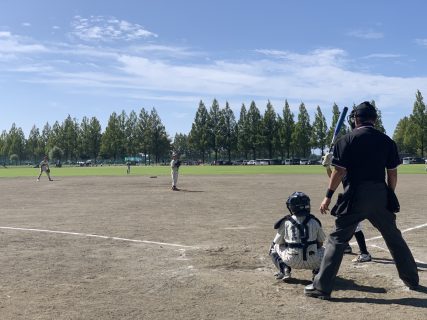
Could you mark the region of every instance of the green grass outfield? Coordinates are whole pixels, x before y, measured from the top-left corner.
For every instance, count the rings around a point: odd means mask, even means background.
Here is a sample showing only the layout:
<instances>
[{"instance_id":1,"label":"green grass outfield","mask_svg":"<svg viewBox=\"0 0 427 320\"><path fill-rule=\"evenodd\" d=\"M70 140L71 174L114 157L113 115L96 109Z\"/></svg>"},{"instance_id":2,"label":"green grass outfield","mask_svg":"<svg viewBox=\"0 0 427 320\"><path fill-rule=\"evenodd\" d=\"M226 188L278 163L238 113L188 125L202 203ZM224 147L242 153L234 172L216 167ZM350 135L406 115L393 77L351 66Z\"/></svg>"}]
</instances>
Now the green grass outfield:
<instances>
[{"instance_id":1,"label":"green grass outfield","mask_svg":"<svg viewBox=\"0 0 427 320\"><path fill-rule=\"evenodd\" d=\"M180 174L187 175L237 175L260 174L325 174L325 169L319 165L296 165L292 166L286 165L256 166L214 166L206 165L204 166L182 166L180 169ZM73 167L51 168L52 177L77 176L126 176L126 166L99 166L97 167ZM0 167L0 178L27 177L38 177L39 169L30 167L16 166L6 167ZM131 176L162 176L171 174L169 166L131 166ZM427 174L425 165L422 164L418 165L401 165L398 170L399 174Z\"/></svg>"}]
</instances>

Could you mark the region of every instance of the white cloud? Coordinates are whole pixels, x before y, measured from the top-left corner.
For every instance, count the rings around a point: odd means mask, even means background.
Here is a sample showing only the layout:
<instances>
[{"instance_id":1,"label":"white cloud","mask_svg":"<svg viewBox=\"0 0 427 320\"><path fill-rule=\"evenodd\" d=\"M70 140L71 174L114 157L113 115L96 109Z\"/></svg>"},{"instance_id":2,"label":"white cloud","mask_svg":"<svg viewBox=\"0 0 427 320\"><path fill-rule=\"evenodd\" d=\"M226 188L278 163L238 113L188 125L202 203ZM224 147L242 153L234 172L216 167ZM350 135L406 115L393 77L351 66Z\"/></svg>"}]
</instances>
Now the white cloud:
<instances>
[{"instance_id":1,"label":"white cloud","mask_svg":"<svg viewBox=\"0 0 427 320\"><path fill-rule=\"evenodd\" d=\"M24 21L21 25L24 27L30 27L31 25L31 23L25 22Z\"/></svg>"},{"instance_id":2,"label":"white cloud","mask_svg":"<svg viewBox=\"0 0 427 320\"><path fill-rule=\"evenodd\" d=\"M11 38L12 34L10 32L6 31L0 31L0 38Z\"/></svg>"},{"instance_id":3,"label":"white cloud","mask_svg":"<svg viewBox=\"0 0 427 320\"><path fill-rule=\"evenodd\" d=\"M48 51L45 46L26 39L12 34L9 32L0 32L0 53L16 54L21 53L27 53L44 52Z\"/></svg>"},{"instance_id":4,"label":"white cloud","mask_svg":"<svg viewBox=\"0 0 427 320\"><path fill-rule=\"evenodd\" d=\"M403 56L399 54L398 54L378 53L376 54L372 54L362 57L364 59L384 59L399 58Z\"/></svg>"},{"instance_id":5,"label":"white cloud","mask_svg":"<svg viewBox=\"0 0 427 320\"><path fill-rule=\"evenodd\" d=\"M427 39L423 38L425 39L415 39L415 42L419 45L427 47Z\"/></svg>"},{"instance_id":6,"label":"white cloud","mask_svg":"<svg viewBox=\"0 0 427 320\"><path fill-rule=\"evenodd\" d=\"M316 106L329 107L334 103L350 106L361 101L374 99L382 110L386 108L390 114L407 107L409 113L412 107L415 90L427 87L427 78L393 77L362 72L354 67L354 62L346 51L339 48L319 49L304 53L269 49L257 49L258 56L236 60L227 60L203 59L206 55L187 48L150 44L114 47L105 42L101 46L75 45L64 43L39 44L33 41L16 36L3 30L0 34L0 58L6 59L10 53L22 58L11 64L2 64L1 70L6 72L19 71L18 80L50 86L69 92L104 96L136 101L164 102L170 105L189 106L197 105L201 98L208 104L215 98L224 101L228 100L238 110L243 102L247 105L254 99L262 108L270 98L278 112L286 98L294 109L303 101L309 110L313 110ZM121 27L108 29L109 35L121 36L133 26L118 20L108 20L111 25ZM365 56L365 59L382 59L399 58L399 54L377 53ZM83 33L94 38L99 37L103 39L105 28L94 28ZM196 54L200 63L195 62Z\"/></svg>"},{"instance_id":7,"label":"white cloud","mask_svg":"<svg viewBox=\"0 0 427 320\"><path fill-rule=\"evenodd\" d=\"M318 49L311 52L307 54L303 54L285 51L261 49L256 50L256 52L266 55L290 61L299 65L331 65L329 64L339 65L343 63L345 58L347 54L344 50L335 48L331 48L327 49Z\"/></svg>"},{"instance_id":8,"label":"white cloud","mask_svg":"<svg viewBox=\"0 0 427 320\"><path fill-rule=\"evenodd\" d=\"M372 40L384 38L384 34L380 32L378 32L371 30L356 30L349 32L347 35L354 37L363 39Z\"/></svg>"},{"instance_id":9,"label":"white cloud","mask_svg":"<svg viewBox=\"0 0 427 320\"><path fill-rule=\"evenodd\" d=\"M71 33L76 38L86 41L98 41L107 42L115 40L123 40L128 41L146 38L157 37L157 35L145 29L138 24L133 24L123 20L119 20L115 18L108 18L101 16L92 16L89 18L84 18L79 16L75 16L71 24L73 29Z\"/></svg>"}]
</instances>

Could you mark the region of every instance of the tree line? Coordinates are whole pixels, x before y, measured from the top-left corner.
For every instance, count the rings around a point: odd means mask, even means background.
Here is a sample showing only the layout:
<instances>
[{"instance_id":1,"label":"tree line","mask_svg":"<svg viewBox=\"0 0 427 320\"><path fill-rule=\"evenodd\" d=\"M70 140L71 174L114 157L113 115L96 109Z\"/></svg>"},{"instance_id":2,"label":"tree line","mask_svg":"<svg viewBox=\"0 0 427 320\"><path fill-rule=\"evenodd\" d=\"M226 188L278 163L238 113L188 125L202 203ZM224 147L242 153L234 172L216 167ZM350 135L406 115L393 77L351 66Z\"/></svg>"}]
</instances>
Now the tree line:
<instances>
[{"instance_id":1,"label":"tree line","mask_svg":"<svg viewBox=\"0 0 427 320\"><path fill-rule=\"evenodd\" d=\"M400 120L396 126L393 136L394 140L398 146L400 152L409 155L417 155L423 158L427 151L427 110L421 92L418 90L416 94L412 113L408 116L406 116Z\"/></svg>"},{"instance_id":2,"label":"tree line","mask_svg":"<svg viewBox=\"0 0 427 320\"><path fill-rule=\"evenodd\" d=\"M265 158L274 159L295 158L309 158L312 154L313 149L318 149L323 156L332 138L334 129L341 111L336 103L332 107L332 120L329 127L320 107L318 105L312 122L303 101L299 106L296 118L286 100L281 113L277 113L269 101L262 115L259 109L253 100L248 108L242 103L239 118L236 118L228 103L221 109L216 98L208 110L201 100L189 134L175 134L173 148L190 159L201 159L202 163L207 159L250 159ZM376 126L380 131L385 132L382 122L380 110ZM341 130L342 134L348 132L349 128L344 124Z\"/></svg>"},{"instance_id":3,"label":"tree line","mask_svg":"<svg viewBox=\"0 0 427 320\"><path fill-rule=\"evenodd\" d=\"M200 100L189 134L177 133L172 140L169 136L155 108L149 112L142 108L139 113L132 111L128 114L123 110L119 115L113 111L103 132L97 117L88 118L84 116L80 123L69 115L62 123L56 122L51 126L47 122L41 130L34 125L26 139L22 129L14 123L9 131L3 130L0 139L0 158L2 162L38 162L46 153L53 159L72 162L89 159L122 162L126 156L145 155L145 161L156 163L168 161L172 149L179 152L183 160L191 160L204 162L221 159L248 159L267 158L272 159L297 158L311 158L313 150L319 150L323 156L328 147L341 111L337 104L332 105L332 121L329 126L319 105L317 108L312 122L303 101L299 106L297 116L292 112L286 99L282 109L278 114L269 101L262 114L253 100L248 107L242 103L238 120L227 102L222 109L215 98L209 108ZM427 113L421 92L417 91L412 115L400 119L393 136L401 152L425 156L427 136ZM376 129L385 132L382 122L381 112L379 109ZM344 124L341 130L344 134L349 131L348 126ZM376 101L370 101L374 106Z\"/></svg>"},{"instance_id":4,"label":"tree line","mask_svg":"<svg viewBox=\"0 0 427 320\"><path fill-rule=\"evenodd\" d=\"M69 115L61 124L57 120L52 126L47 122L41 130L35 126L33 126L26 140L22 129L13 124L9 132L3 131L0 137L0 157L3 163L13 162L22 163L26 161L36 163L46 154L52 159L73 162L90 159L99 160L108 160L116 162L123 162L125 156L136 156L142 153L149 156L144 158L149 162L160 162L169 157L171 143L164 126L155 108L149 112L142 108L140 112L131 111L128 116L124 110L119 114L113 112L110 116L106 127L103 133L99 120L95 117L89 118L84 116L80 123Z\"/></svg>"}]
</instances>

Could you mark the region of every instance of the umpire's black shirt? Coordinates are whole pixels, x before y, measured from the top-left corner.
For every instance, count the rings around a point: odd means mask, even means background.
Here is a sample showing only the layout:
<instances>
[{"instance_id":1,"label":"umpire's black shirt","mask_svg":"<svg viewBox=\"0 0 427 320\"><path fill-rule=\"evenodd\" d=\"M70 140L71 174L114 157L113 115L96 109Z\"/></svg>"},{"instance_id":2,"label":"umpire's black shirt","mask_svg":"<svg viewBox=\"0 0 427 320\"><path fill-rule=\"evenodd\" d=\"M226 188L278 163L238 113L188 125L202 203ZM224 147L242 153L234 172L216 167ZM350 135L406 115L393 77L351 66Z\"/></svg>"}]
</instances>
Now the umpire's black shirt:
<instances>
[{"instance_id":1,"label":"umpire's black shirt","mask_svg":"<svg viewBox=\"0 0 427 320\"><path fill-rule=\"evenodd\" d=\"M395 142L391 138L377 130L372 125L367 125L355 129L338 140L334 148L332 165L339 167L345 168L347 172L346 180L353 186L364 182L385 182L385 169L396 169L400 163L400 159Z\"/></svg>"}]
</instances>

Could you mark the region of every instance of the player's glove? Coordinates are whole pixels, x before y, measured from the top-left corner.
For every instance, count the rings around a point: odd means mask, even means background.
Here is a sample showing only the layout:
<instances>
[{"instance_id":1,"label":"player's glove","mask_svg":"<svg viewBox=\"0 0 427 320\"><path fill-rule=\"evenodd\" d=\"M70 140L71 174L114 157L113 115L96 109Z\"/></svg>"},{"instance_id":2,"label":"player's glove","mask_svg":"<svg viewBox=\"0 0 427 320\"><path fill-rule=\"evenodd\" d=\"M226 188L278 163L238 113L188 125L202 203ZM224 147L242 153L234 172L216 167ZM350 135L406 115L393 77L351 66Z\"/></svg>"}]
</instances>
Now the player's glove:
<instances>
[{"instance_id":1,"label":"player's glove","mask_svg":"<svg viewBox=\"0 0 427 320\"><path fill-rule=\"evenodd\" d=\"M50 169L49 168L45 171L48 173L50 173Z\"/></svg>"},{"instance_id":2,"label":"player's glove","mask_svg":"<svg viewBox=\"0 0 427 320\"><path fill-rule=\"evenodd\" d=\"M330 167L332 163L332 159L333 155L332 153L329 153L323 156L322 157L322 165L325 167Z\"/></svg>"},{"instance_id":3,"label":"player's glove","mask_svg":"<svg viewBox=\"0 0 427 320\"><path fill-rule=\"evenodd\" d=\"M181 165L181 161L178 160L175 164L175 165L178 169Z\"/></svg>"}]
</instances>

